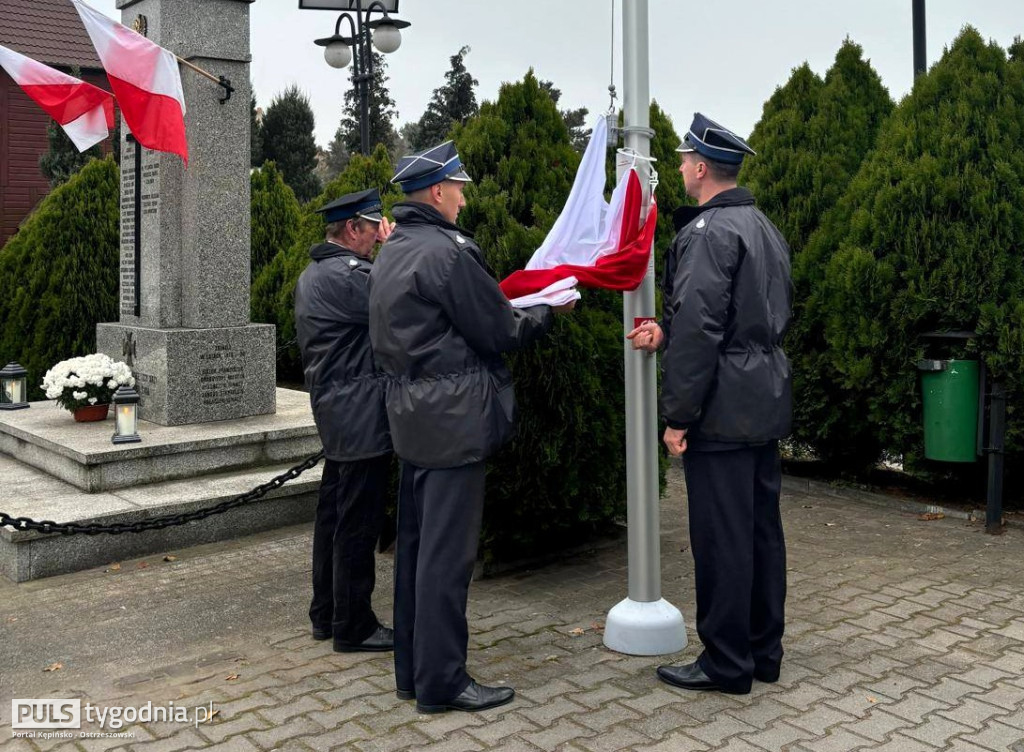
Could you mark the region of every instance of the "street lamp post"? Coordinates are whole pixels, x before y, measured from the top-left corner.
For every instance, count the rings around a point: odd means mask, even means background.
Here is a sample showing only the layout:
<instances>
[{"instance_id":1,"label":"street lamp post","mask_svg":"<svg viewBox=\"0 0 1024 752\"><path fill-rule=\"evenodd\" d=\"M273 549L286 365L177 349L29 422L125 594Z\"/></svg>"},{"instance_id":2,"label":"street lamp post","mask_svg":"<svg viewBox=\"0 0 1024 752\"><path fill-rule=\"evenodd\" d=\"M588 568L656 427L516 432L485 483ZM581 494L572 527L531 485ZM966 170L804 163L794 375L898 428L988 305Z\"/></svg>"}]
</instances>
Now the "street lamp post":
<instances>
[{"instance_id":1,"label":"street lamp post","mask_svg":"<svg viewBox=\"0 0 1024 752\"><path fill-rule=\"evenodd\" d=\"M398 13L398 0L373 0L364 7L363 0L299 0L299 9L326 10L340 10L333 36L315 40L315 44L324 47L324 58L331 67L341 69L353 62L353 82L357 88L360 105L360 123L361 153L369 155L369 90L373 77L373 56L370 43L379 51L386 54L396 51L401 43L401 29L411 26L409 22L394 18L389 13ZM340 34L343 20L348 22L349 36ZM382 17L370 20L373 13L379 13Z\"/></svg>"}]
</instances>

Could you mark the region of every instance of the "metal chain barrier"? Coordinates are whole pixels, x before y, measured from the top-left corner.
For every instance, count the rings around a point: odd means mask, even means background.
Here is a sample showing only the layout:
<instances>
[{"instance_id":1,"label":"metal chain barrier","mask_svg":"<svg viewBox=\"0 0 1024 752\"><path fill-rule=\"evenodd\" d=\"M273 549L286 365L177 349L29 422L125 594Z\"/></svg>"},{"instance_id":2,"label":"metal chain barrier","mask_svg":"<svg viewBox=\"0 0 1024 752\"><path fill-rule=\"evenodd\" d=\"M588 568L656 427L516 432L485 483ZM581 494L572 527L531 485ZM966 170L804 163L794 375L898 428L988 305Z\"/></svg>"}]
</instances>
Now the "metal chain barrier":
<instances>
[{"instance_id":1,"label":"metal chain barrier","mask_svg":"<svg viewBox=\"0 0 1024 752\"><path fill-rule=\"evenodd\" d=\"M325 454L321 451L276 477L244 494L211 507L180 514L160 516L132 523L113 524L106 525L98 523L83 524L69 523L62 524L51 521L37 521L27 517L13 517L0 511L0 527L9 525L20 531L36 531L44 533L59 533L63 535L82 534L90 535L107 534L136 533L176 526L203 519L258 500L274 489L278 488L318 464Z\"/></svg>"}]
</instances>

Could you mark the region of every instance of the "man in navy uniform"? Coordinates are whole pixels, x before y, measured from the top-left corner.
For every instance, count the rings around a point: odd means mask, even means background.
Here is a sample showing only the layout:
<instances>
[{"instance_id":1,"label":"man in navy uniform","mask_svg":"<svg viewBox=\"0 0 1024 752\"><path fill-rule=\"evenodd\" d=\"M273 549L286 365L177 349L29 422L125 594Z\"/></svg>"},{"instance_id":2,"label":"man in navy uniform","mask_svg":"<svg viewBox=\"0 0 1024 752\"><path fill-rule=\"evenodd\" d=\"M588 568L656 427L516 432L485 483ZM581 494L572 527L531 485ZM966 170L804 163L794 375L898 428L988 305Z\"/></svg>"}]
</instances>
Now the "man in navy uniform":
<instances>
[{"instance_id":1,"label":"man in navy uniform","mask_svg":"<svg viewBox=\"0 0 1024 752\"><path fill-rule=\"evenodd\" d=\"M753 679L774 683L780 674L786 586L785 547L779 507L781 480L778 440L789 434L791 419L791 374L781 343L789 321L792 298L789 247L777 228L754 205L754 196L735 182L744 157L755 153L743 139L697 112L681 146L681 171L687 192L700 205L681 209L676 218L679 230L667 255L664 278L664 316L661 324L648 323L630 332L634 348L654 351L664 347L661 412L667 424L663 440L672 456L683 456L695 574L698 632L705 649L695 662L682 666L659 667L658 678L679 688L749 693Z\"/></svg>"},{"instance_id":2,"label":"man in navy uniform","mask_svg":"<svg viewBox=\"0 0 1024 752\"><path fill-rule=\"evenodd\" d=\"M466 671L468 632L466 617L468 590L476 558L484 501L485 460L513 436L515 413L513 384L500 354L528 345L543 335L552 325L552 309L546 305L522 310L513 308L490 273L473 238L454 223L464 203L463 190L469 179L451 141L401 160L392 181L398 183L408 199L394 206L396 229L380 252L371 274L370 334L376 361L389 377L386 402L391 433L401 466L395 577L395 668L398 697L416 700L419 712L475 711L508 703L514 696L513 688L480 686Z\"/></svg>"},{"instance_id":3,"label":"man in navy uniform","mask_svg":"<svg viewBox=\"0 0 1024 752\"><path fill-rule=\"evenodd\" d=\"M375 242L386 240L391 228L382 210L377 188L343 196L319 209L327 221L325 241L310 248L311 261L301 275L295 288L295 320L305 377L314 416L326 455L314 530L312 579L313 597L309 613L314 640L332 639L335 652L386 651L393 649L393 631L379 623L370 603L375 581L374 548L384 521L391 447L384 405L384 388L373 359L369 336L369 276Z\"/></svg>"}]
</instances>

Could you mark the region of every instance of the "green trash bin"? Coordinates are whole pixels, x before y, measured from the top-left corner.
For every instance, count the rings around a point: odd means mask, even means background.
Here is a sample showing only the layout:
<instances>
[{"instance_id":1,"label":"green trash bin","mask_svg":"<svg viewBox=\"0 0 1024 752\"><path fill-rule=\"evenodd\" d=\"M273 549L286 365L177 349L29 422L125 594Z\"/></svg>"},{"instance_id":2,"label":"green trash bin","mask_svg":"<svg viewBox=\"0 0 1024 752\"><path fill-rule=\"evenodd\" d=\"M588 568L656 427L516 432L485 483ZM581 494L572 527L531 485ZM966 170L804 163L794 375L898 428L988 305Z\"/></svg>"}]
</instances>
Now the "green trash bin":
<instances>
[{"instance_id":1,"label":"green trash bin","mask_svg":"<svg viewBox=\"0 0 1024 752\"><path fill-rule=\"evenodd\" d=\"M927 360L917 363L921 374L923 401L925 458L949 462L974 462L977 458L977 439L980 381L978 360Z\"/></svg>"}]
</instances>

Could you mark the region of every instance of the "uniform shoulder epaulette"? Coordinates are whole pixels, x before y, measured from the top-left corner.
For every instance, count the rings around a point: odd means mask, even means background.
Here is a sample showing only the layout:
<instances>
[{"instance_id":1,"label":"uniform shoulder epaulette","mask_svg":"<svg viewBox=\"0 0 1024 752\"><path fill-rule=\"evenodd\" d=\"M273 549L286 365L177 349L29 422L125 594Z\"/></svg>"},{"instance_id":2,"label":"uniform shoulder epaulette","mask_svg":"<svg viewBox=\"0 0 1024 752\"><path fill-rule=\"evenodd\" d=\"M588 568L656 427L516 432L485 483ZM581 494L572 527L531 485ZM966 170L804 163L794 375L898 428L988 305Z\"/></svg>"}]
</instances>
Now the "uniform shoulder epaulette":
<instances>
[{"instance_id":1,"label":"uniform shoulder epaulette","mask_svg":"<svg viewBox=\"0 0 1024 752\"><path fill-rule=\"evenodd\" d=\"M451 240L456 247L461 248L474 245L473 241L458 231L442 227L437 228L447 237Z\"/></svg>"},{"instance_id":2,"label":"uniform shoulder epaulette","mask_svg":"<svg viewBox=\"0 0 1024 752\"><path fill-rule=\"evenodd\" d=\"M717 208L712 208L701 213L697 220L692 223L692 234L697 234L702 235L706 233L710 224L712 223L714 216L717 212Z\"/></svg>"}]
</instances>

